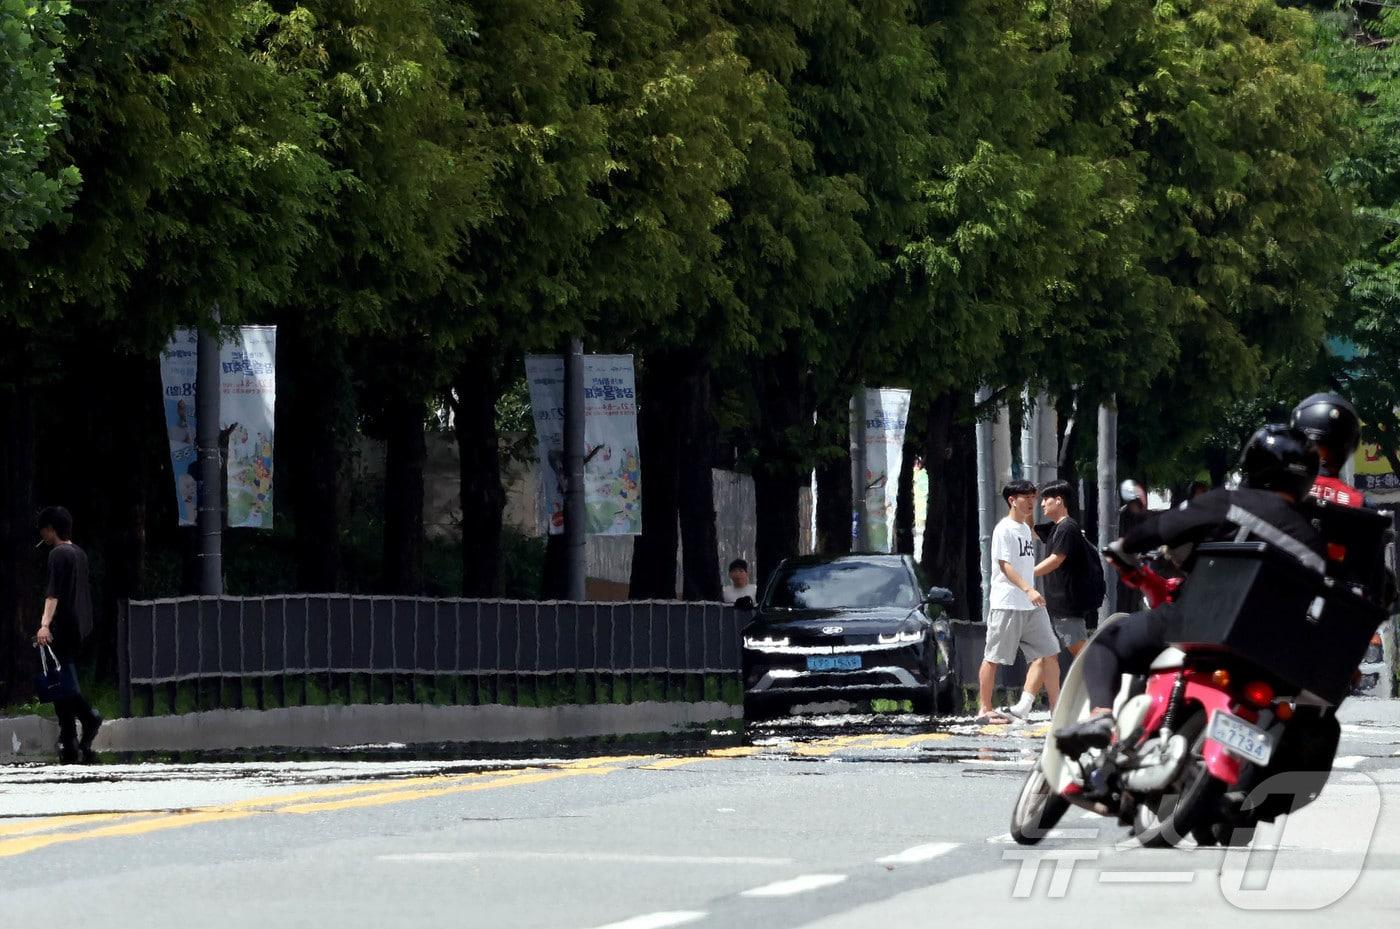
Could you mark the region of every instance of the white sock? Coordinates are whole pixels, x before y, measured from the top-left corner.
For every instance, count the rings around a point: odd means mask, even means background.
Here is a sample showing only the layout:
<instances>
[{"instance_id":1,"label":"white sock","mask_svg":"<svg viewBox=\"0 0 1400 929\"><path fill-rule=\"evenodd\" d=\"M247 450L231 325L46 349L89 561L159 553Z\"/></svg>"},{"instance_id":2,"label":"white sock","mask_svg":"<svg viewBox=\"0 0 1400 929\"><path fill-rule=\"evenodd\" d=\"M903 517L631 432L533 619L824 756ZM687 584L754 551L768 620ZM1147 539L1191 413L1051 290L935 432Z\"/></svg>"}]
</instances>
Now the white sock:
<instances>
[{"instance_id":1,"label":"white sock","mask_svg":"<svg viewBox=\"0 0 1400 929\"><path fill-rule=\"evenodd\" d=\"M1013 708L1020 714L1024 714L1030 711L1034 703L1034 696L1027 692L1023 691L1022 695Z\"/></svg>"}]
</instances>

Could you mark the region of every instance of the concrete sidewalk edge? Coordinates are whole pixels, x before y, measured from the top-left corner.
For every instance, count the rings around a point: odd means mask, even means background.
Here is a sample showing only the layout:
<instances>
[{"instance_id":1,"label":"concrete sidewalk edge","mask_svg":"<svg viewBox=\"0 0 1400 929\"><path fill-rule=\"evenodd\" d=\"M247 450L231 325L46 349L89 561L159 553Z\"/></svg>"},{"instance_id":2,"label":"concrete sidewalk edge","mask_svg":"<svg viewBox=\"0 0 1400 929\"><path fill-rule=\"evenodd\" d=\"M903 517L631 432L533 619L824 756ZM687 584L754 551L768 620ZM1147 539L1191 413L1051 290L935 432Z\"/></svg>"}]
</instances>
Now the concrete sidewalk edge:
<instances>
[{"instance_id":1,"label":"concrete sidewalk edge","mask_svg":"<svg viewBox=\"0 0 1400 929\"><path fill-rule=\"evenodd\" d=\"M363 705L302 707L268 710L220 710L172 716L107 720L93 746L100 751L211 751L250 748L330 748L363 745L530 741L671 732L689 726L742 718L742 708L721 702L646 702L631 704L572 705L543 708L504 706ZM41 716L0 718L0 763L51 756L58 736L57 723Z\"/></svg>"}]
</instances>

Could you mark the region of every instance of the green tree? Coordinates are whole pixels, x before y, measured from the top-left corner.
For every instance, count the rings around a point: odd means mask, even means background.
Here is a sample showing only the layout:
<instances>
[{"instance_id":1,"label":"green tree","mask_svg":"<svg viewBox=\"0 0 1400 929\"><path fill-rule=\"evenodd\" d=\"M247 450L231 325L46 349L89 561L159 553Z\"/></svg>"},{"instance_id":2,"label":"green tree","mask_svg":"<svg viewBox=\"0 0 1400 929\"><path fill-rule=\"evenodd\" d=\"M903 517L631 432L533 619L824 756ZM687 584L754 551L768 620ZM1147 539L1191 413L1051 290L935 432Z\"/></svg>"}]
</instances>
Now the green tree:
<instances>
[{"instance_id":1,"label":"green tree","mask_svg":"<svg viewBox=\"0 0 1400 929\"><path fill-rule=\"evenodd\" d=\"M79 181L79 171L72 165L55 166L50 157L50 138L62 128L63 100L59 90L56 67L62 60L66 34L64 18L69 13L69 3L44 0L0 0L0 60L7 63L0 75L0 248L10 249L24 246L32 232L57 218L72 200Z\"/></svg>"}]
</instances>

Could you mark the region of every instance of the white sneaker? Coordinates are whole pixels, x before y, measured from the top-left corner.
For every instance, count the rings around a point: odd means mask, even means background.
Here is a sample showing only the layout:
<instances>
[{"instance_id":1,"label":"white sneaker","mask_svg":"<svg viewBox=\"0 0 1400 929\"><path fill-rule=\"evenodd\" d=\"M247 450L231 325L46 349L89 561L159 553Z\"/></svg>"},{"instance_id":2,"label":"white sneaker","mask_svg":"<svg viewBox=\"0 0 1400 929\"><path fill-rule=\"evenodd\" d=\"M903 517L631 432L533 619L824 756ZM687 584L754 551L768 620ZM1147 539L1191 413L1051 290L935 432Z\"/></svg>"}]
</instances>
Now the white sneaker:
<instances>
[{"instance_id":1,"label":"white sneaker","mask_svg":"<svg viewBox=\"0 0 1400 929\"><path fill-rule=\"evenodd\" d=\"M1023 721L1027 719L1031 713L1034 705L1034 700L1025 700L1024 698L1015 704L1004 708L1003 712Z\"/></svg>"}]
</instances>

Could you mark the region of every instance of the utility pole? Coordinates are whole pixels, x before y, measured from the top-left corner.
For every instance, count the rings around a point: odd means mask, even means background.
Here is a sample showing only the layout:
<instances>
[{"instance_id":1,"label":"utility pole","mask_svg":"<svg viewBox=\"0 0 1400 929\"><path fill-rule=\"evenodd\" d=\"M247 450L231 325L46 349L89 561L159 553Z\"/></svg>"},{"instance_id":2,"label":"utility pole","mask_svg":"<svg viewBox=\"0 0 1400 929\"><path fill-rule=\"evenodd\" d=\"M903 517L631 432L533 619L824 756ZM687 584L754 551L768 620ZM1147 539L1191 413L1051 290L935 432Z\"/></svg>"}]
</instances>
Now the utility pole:
<instances>
[{"instance_id":1,"label":"utility pole","mask_svg":"<svg viewBox=\"0 0 1400 929\"><path fill-rule=\"evenodd\" d=\"M1117 419L1116 400L1111 396L1106 404L1100 407L1098 419L1098 447L1097 454L1099 521L1099 533L1100 547L1118 538ZM1104 603L1100 610L1100 621L1116 612L1117 575L1115 570L1105 563L1101 566L1105 574L1107 591Z\"/></svg>"},{"instance_id":2,"label":"utility pole","mask_svg":"<svg viewBox=\"0 0 1400 929\"><path fill-rule=\"evenodd\" d=\"M199 473L197 515L197 527L199 538L199 594L207 596L217 596L223 593L221 539L223 512L222 456L219 445L221 401L220 340L217 330L210 332L201 328L197 336L196 410L197 456ZM213 325L217 326L219 313L215 308Z\"/></svg>"},{"instance_id":3,"label":"utility pole","mask_svg":"<svg viewBox=\"0 0 1400 929\"><path fill-rule=\"evenodd\" d=\"M583 602L586 598L586 491L584 478L585 434L584 359L582 339L572 338L564 358L564 390L565 412L564 443L565 468L564 523L566 580L566 599Z\"/></svg>"},{"instance_id":4,"label":"utility pole","mask_svg":"<svg viewBox=\"0 0 1400 929\"><path fill-rule=\"evenodd\" d=\"M865 552L871 549L869 525L869 514L866 502L867 481L866 476L868 467L865 428L867 416L866 391L863 386L857 386L850 402L850 450L852 466L852 551Z\"/></svg>"},{"instance_id":5,"label":"utility pole","mask_svg":"<svg viewBox=\"0 0 1400 929\"><path fill-rule=\"evenodd\" d=\"M994 424L982 408L992 396L991 388L980 388L976 394L976 405L979 415L976 428L978 528L981 562L981 580L983 615L985 621L990 600L991 560L991 536L997 520L997 510L996 465L994 459Z\"/></svg>"}]
</instances>

